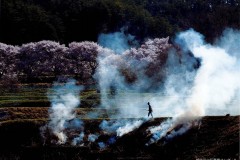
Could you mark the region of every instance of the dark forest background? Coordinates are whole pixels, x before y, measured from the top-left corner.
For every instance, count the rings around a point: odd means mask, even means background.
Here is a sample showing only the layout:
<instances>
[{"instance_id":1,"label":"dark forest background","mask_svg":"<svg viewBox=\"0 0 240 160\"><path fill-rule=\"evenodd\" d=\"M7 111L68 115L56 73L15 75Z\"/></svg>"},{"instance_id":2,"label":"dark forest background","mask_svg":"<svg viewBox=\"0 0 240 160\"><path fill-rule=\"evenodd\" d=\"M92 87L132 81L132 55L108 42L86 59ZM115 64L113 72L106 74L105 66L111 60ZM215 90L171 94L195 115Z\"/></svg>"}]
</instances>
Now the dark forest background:
<instances>
[{"instance_id":1,"label":"dark forest background","mask_svg":"<svg viewBox=\"0 0 240 160\"><path fill-rule=\"evenodd\" d=\"M207 41L212 42L214 38L220 35L226 27L236 28L240 29L240 0L0 0L0 42L15 45L19 45L24 43L33 42L44 40L52 40L67 44L73 41L97 41L98 33L107 33L117 31L124 26L126 32L136 36L138 40L142 41L149 38L172 36L177 32L185 29L192 28L206 36Z\"/></svg>"},{"instance_id":2,"label":"dark forest background","mask_svg":"<svg viewBox=\"0 0 240 160\"><path fill-rule=\"evenodd\" d=\"M147 39L151 37L153 45L161 50L164 48L169 48L168 40L153 39L157 37L170 37L169 44L177 32L192 28L204 35L207 42L214 42L214 39L222 34L223 30L227 28L240 29L240 0L87 0L0 0L0 86L12 86L19 83L34 83L45 82L50 83L60 77L73 77L83 83L94 83L93 76L98 65L97 57L99 52L102 48L96 42L100 33L109 33L122 30L133 35L142 45L132 54L142 56L142 52L147 53L143 56L148 56L147 52L155 52L152 47L148 47ZM166 63L167 49L162 53L157 53L162 58L152 61L157 64L162 63L157 68L155 64L148 74L151 76L153 72L157 70ZM122 71L128 80L134 79L134 76L129 76L126 71Z\"/></svg>"}]
</instances>

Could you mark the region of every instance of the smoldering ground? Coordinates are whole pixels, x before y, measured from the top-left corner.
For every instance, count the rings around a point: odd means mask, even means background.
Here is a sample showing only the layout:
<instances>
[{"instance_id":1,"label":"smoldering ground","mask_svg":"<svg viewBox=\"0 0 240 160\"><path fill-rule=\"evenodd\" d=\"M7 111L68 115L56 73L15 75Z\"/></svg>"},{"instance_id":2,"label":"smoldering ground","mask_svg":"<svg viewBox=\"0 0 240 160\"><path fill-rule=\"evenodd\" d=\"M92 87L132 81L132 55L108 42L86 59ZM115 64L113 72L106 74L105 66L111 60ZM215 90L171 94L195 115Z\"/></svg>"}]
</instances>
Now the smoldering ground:
<instances>
[{"instance_id":1,"label":"smoldering ground","mask_svg":"<svg viewBox=\"0 0 240 160\"><path fill-rule=\"evenodd\" d=\"M83 88L84 87L80 86L75 85L76 81L72 79L62 86L61 84L56 82L53 87L49 92L53 92L52 94L48 93L48 97L51 102L51 106L49 110L49 117L50 121L49 122L46 126L42 128L43 134L48 128L55 137L56 135L56 139L57 140L52 143L63 144L67 142L68 136L66 132L66 129L78 129L82 130L83 126L83 122L79 119L76 118L75 108L76 109L80 104L79 93Z\"/></svg>"}]
</instances>

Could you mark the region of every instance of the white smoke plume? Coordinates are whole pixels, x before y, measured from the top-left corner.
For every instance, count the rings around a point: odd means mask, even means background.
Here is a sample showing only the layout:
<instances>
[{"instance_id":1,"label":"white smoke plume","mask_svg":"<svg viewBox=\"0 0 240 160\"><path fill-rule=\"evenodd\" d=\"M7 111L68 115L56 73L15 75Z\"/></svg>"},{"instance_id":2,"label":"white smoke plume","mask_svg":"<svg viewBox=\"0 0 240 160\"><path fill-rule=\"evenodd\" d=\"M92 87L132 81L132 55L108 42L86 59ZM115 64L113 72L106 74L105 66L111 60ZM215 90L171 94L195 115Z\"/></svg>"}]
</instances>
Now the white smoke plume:
<instances>
[{"instance_id":1,"label":"white smoke plume","mask_svg":"<svg viewBox=\"0 0 240 160\"><path fill-rule=\"evenodd\" d=\"M179 34L176 41L181 46L182 52L180 56L175 49L167 50L172 46L168 44L168 38L149 40L138 49L131 49L126 51L122 54L116 54L108 52L104 53L99 59L99 67L95 76L98 81L102 97L102 107L109 109L118 109L117 115L111 116L121 118L125 117L132 118L137 118L146 116L144 108L149 100L152 104L154 112L154 116L170 116L175 117L159 126L162 129L151 129L150 132L154 135L150 143L158 140L165 136L169 138L182 134L197 123L194 122L197 117L212 113L217 114L227 114L230 110L225 107L238 95L239 89L237 82L239 75L236 63L227 52L223 48L206 44L203 40L203 36L192 30L190 30ZM118 122L111 126L105 127L105 130L113 128L121 132L121 129L114 127L120 127ZM133 123L121 126L123 128L133 125ZM173 128L180 125L182 126L178 131ZM167 135L167 133L170 129L172 132ZM232 106L228 106L235 110ZM226 80L231 83L226 83ZM110 92L114 90L113 94Z\"/></svg>"},{"instance_id":2,"label":"white smoke plume","mask_svg":"<svg viewBox=\"0 0 240 160\"><path fill-rule=\"evenodd\" d=\"M162 122L159 126L151 127L146 131L149 131L152 135L152 136L149 141L150 142L146 143L147 146L153 143L158 141L160 139L167 134L168 129L171 128L173 124L171 119L167 119L166 121Z\"/></svg>"},{"instance_id":3,"label":"white smoke plume","mask_svg":"<svg viewBox=\"0 0 240 160\"><path fill-rule=\"evenodd\" d=\"M158 126L149 127L146 132L150 132L151 136L152 135L150 139L145 145L148 146L154 143L159 141L160 139L164 138L164 143L165 143L170 140L176 136L179 136L183 134L189 130L191 128L196 126L200 127L201 123L198 118L194 117L195 118L190 117L186 117L179 119L179 117L173 117L172 119L168 118L168 119L164 121Z\"/></svg>"},{"instance_id":4,"label":"white smoke plume","mask_svg":"<svg viewBox=\"0 0 240 160\"><path fill-rule=\"evenodd\" d=\"M173 138L173 137L184 133L193 126L197 125L199 124L198 117L208 115L223 115L229 113L235 115L240 114L239 107L240 83L239 84L240 76L240 58L239 60L240 50L236 50L240 45L239 41L240 35L239 31L228 30L224 32L224 36L220 39L218 41L217 45L206 44L203 39L202 35L191 29L178 35L177 40L182 46L185 51L189 51L197 58L201 59L201 65L197 71L190 92L189 96L179 103L185 105L184 109L178 111L180 112L171 120L167 120L160 125L149 129L153 135L149 142L146 145L156 142L163 137L168 138ZM181 124L181 128L176 131L174 128ZM230 41L226 42L225 36L229 37ZM236 100L238 105L233 104ZM238 35L239 39L231 37L235 37ZM228 42L233 43L228 45ZM170 130L171 132L167 134Z\"/></svg>"},{"instance_id":5,"label":"white smoke plume","mask_svg":"<svg viewBox=\"0 0 240 160\"><path fill-rule=\"evenodd\" d=\"M228 29L224 32L222 37L213 44L207 44L204 40L204 36L191 29L179 34L175 41L180 48L179 50L168 43L169 38L158 38L147 41L138 48L129 48L127 37L125 37L123 32L111 36L103 35L99 36L99 43L111 49L98 47L98 67L94 76L98 84L101 95L101 107L107 110L109 118L117 118L117 120L103 121L99 126L103 131L103 133L120 137L140 127L143 123L147 121L147 101L152 105L154 117L174 117L161 123L159 126L151 127L147 130L153 135L147 145L154 143L165 137L166 141L176 136L183 134L192 127L199 125L201 116L210 115L240 114L239 108L240 96L240 85L239 81L240 77L240 31L236 30ZM76 120L75 108L80 105L79 94L82 88L76 86L74 80L61 87L56 85L54 88L55 96L48 95L52 103L50 111L50 121L48 125L58 140L59 145L66 143L68 136L64 129L77 127L81 128L83 124L80 120ZM98 138L99 134L90 134L86 136L89 142L98 142L99 147L103 149L116 141L116 137L108 140L111 142L99 142ZM79 136L74 138L72 142L73 145L83 145L84 133L82 129ZM117 36L122 35L121 40L114 41L114 37ZM118 44L114 48L109 45L113 43ZM122 119L124 118L136 118L134 119Z\"/></svg>"},{"instance_id":6,"label":"white smoke plume","mask_svg":"<svg viewBox=\"0 0 240 160\"><path fill-rule=\"evenodd\" d=\"M98 83L101 95L101 107L106 108L108 112L108 110L113 109L117 110L116 114L109 114L109 117L114 118L138 118L145 117L147 114L146 108L147 102L155 97L159 96L159 92L155 92L161 88L159 84L161 80L161 74L163 74L163 66L167 56L166 51L172 46L168 42L168 38L159 39L149 40L143 45L138 49L131 48L133 49L128 50L121 54L116 54L110 50L104 49L99 53L98 60L99 65L96 73L94 76ZM142 93L147 92L147 95Z\"/></svg>"},{"instance_id":7,"label":"white smoke plume","mask_svg":"<svg viewBox=\"0 0 240 160\"><path fill-rule=\"evenodd\" d=\"M118 128L116 132L117 132L117 136L120 137L136 129L137 128L138 128L143 124L144 120L136 120L132 122L128 122L123 126Z\"/></svg>"},{"instance_id":8,"label":"white smoke plume","mask_svg":"<svg viewBox=\"0 0 240 160\"><path fill-rule=\"evenodd\" d=\"M66 143L68 137L64 130L67 128L71 128L73 127L82 128L82 122L79 120L75 120L76 117L75 110L80 104L79 93L83 88L83 87L74 85L77 83L73 80L69 80L66 84L62 85L58 83L55 83L53 88L53 92L49 91L48 98L50 99L51 103L51 107L49 110L49 115L50 121L48 125L53 134L57 137L58 141L57 142L58 144L62 144Z\"/></svg>"},{"instance_id":9,"label":"white smoke plume","mask_svg":"<svg viewBox=\"0 0 240 160\"><path fill-rule=\"evenodd\" d=\"M143 123L147 121L149 119L134 119L130 120L126 119L119 119L117 120L112 120L108 121L104 120L102 122L99 126L105 133L106 134L114 134L118 136L116 137L120 137L140 127Z\"/></svg>"},{"instance_id":10,"label":"white smoke plume","mask_svg":"<svg viewBox=\"0 0 240 160\"><path fill-rule=\"evenodd\" d=\"M118 119L116 120L112 120L108 121L104 120L102 122L99 126L101 130L102 130L104 134L108 135L112 135L108 140L108 141L104 143L105 142L100 142L99 145L100 148L103 149L109 146L110 145L114 144L117 140L117 138L121 137L126 134L133 131L138 128L145 122L149 119Z\"/></svg>"},{"instance_id":11,"label":"white smoke plume","mask_svg":"<svg viewBox=\"0 0 240 160\"><path fill-rule=\"evenodd\" d=\"M230 112L231 114L235 114L238 109L231 105L231 102L235 100L236 96L239 95L240 89L240 85L239 81L240 77L240 59L238 55L240 54L240 49L237 54L229 48L227 48L224 46L215 46L205 43L201 35L193 30L188 31L180 34L178 37L184 41L188 49L192 52L194 56L201 59L201 67L199 68L195 77L191 95L187 100L187 104L189 107L189 111L184 114L191 114L188 116L199 116L208 115L212 113L223 114ZM240 45L239 43L235 45L238 46ZM196 40L193 42L192 40Z\"/></svg>"},{"instance_id":12,"label":"white smoke plume","mask_svg":"<svg viewBox=\"0 0 240 160\"><path fill-rule=\"evenodd\" d=\"M183 113L191 106L196 109L193 114L198 115L223 115L227 113L234 114L240 114L237 108L239 93L237 80L239 77L238 68L239 70L239 31L230 29L227 29L221 38L217 40L215 45L205 44L202 35L192 30L180 33L177 37L176 41L182 51L181 53L172 48L168 42L168 38L149 40L138 49L133 48L121 54L116 54L107 50L102 50L99 57L99 66L95 75L96 80L98 81L101 94L102 107L109 109L116 108L119 114L113 116L121 118L130 117L140 118L146 115L145 109L149 100L153 106L154 116L175 116ZM111 95L111 90L115 91ZM198 107L199 105L204 107Z\"/></svg>"}]
</instances>

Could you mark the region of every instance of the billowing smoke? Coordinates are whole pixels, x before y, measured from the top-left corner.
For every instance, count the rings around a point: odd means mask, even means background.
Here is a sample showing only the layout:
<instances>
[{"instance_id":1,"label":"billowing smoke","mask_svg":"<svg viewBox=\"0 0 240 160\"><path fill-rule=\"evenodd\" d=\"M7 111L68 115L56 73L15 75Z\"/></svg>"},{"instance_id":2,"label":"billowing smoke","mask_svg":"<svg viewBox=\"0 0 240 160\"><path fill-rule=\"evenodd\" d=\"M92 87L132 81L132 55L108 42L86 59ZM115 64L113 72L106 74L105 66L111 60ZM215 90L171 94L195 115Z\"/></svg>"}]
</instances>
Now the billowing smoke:
<instances>
[{"instance_id":1,"label":"billowing smoke","mask_svg":"<svg viewBox=\"0 0 240 160\"><path fill-rule=\"evenodd\" d=\"M102 106L108 110L114 109L118 111L114 116L112 113L110 117L125 118L133 117L136 118L147 116L144 108L147 108L146 104L149 100L153 106L154 116L172 116L173 118L150 130L155 140L156 141L160 139L164 136L170 138L182 134L190 128L199 124L198 117L206 115L223 115L228 113L233 114L239 114L238 106L239 96L239 81L240 77L239 58L239 31L229 29L224 32L223 37L216 41L216 45L206 44L202 35L191 29L180 33L177 37L175 41L181 50L174 49L168 42L168 38L149 40L138 49L133 48L120 54L114 54L114 52L103 52L99 58L99 66L95 77L98 81L101 94ZM173 128L181 126L178 130ZM116 127L117 123L112 126ZM150 140L151 144L154 140Z\"/></svg>"},{"instance_id":2,"label":"billowing smoke","mask_svg":"<svg viewBox=\"0 0 240 160\"><path fill-rule=\"evenodd\" d=\"M52 89L48 92L48 97L51 102L51 107L49 110L49 114L50 122L48 123L48 127L51 131L57 138L57 142L58 144L62 144L66 143L68 137L66 133L66 129L69 128L77 128L81 129L83 124L82 120L76 119L76 115L75 110L80 104L79 93L83 88L82 86L77 86L75 80L69 80L66 84L62 85L58 83L55 83ZM78 141L81 139L80 137Z\"/></svg>"},{"instance_id":3,"label":"billowing smoke","mask_svg":"<svg viewBox=\"0 0 240 160\"><path fill-rule=\"evenodd\" d=\"M100 124L100 128L107 134L115 134L118 138L132 131L142 125L147 119L122 119L125 118L139 118L146 117L147 113L147 109L146 105L150 98L157 96L156 92L148 94L143 93L152 90L156 91L160 88L155 84L159 84L161 80L160 76L162 75L163 71L160 67L164 65L164 61L167 59L166 51L171 46L168 42L169 38L163 38L161 39L149 40L138 49L132 48L120 54L115 54L112 50L103 49L101 53L99 53L98 62L99 65L96 72L95 77L98 82L101 95L101 106L107 110L109 117L119 119L116 121L104 121ZM113 139L109 142L113 143L116 139Z\"/></svg>"},{"instance_id":4,"label":"billowing smoke","mask_svg":"<svg viewBox=\"0 0 240 160\"><path fill-rule=\"evenodd\" d=\"M210 115L240 114L239 108L240 92L240 85L239 81L240 77L240 32L236 30L228 29L224 32L222 37L213 44L207 44L204 40L204 36L191 29L178 34L173 45L169 43L169 38L163 38L149 39L138 48L129 48L128 42L129 37L126 37L123 32L115 33L111 35L100 35L99 42L104 46L109 48L98 47L98 65L94 77L97 83L101 96L101 103L99 107L106 110L109 118L116 118L115 120L103 121L99 126L102 133L108 136L108 140L101 140L101 133L91 134L85 134L82 128L72 140L72 145L84 145L85 141L89 142L85 144L97 143L99 148L103 149L112 144L120 137L138 128L149 119L147 119L148 108L147 103L149 101L153 109L153 117L172 117L163 122L159 125L147 128L151 138L145 145L149 145L163 139L166 142L179 135L183 134L191 128L201 125L201 116ZM50 121L48 125L52 132L57 137L59 145L65 143L68 137L66 128L80 128L84 125L80 120L76 119L75 108L80 105L79 94L81 88L74 85L75 81L71 81L62 87L54 86L54 95L49 97L52 103L50 111ZM113 40L120 35L121 39ZM92 113L93 117L99 114Z\"/></svg>"},{"instance_id":5,"label":"billowing smoke","mask_svg":"<svg viewBox=\"0 0 240 160\"><path fill-rule=\"evenodd\" d=\"M108 50L102 50L98 58L99 65L95 77L99 84L102 106L108 109L114 108L119 109L120 114L119 118L128 117L144 117L145 113L144 108L149 100L154 108L154 116L174 116L182 114L189 108L196 116L205 115L216 115L229 113L238 115L237 104L239 92L239 84L237 81L239 77L239 31L227 29L221 38L216 41L215 45L206 44L203 40L204 36L192 30L185 31L179 34L176 39L176 44L180 47L180 51L173 48L168 42L168 38L149 40L138 49L132 48L120 54L116 54Z\"/></svg>"},{"instance_id":6,"label":"billowing smoke","mask_svg":"<svg viewBox=\"0 0 240 160\"><path fill-rule=\"evenodd\" d=\"M240 85L239 81L240 77L240 60L239 58L240 50L235 49L240 45L238 38L232 38L239 34L240 32L229 30L225 31L224 35L230 38L231 46L226 44L227 43L225 37L219 38L217 45L206 44L203 39L203 36L191 29L185 32L180 33L177 38L177 41L181 46L185 52L190 51L195 57L200 59L201 65L197 71L188 96L184 100L182 104L186 106L186 108L178 111L181 111L171 120L167 120L160 125L149 129L153 136L147 144L148 145L155 142L164 137L168 139L184 133L193 126L199 125L198 117L206 115L218 115L230 113L233 114L239 114L239 106L234 104L234 100L239 104ZM173 129L180 125L181 126L179 130ZM236 35L232 34L236 32Z\"/></svg>"},{"instance_id":7,"label":"billowing smoke","mask_svg":"<svg viewBox=\"0 0 240 160\"><path fill-rule=\"evenodd\" d=\"M231 114L235 114L238 109L231 105L232 101L236 100L236 96L240 93L240 85L239 81L240 77L240 60L239 56L240 52L239 50L237 55L235 47L240 48L239 44L233 47L234 51L233 51L225 46L215 46L204 43L203 36L193 30L189 30L180 34L178 36L184 43L187 48L192 52L194 56L201 59L201 67L199 68L195 77L190 97L187 100L188 112L184 112L190 116L199 116L208 115L212 113L223 114L230 112ZM220 42L222 41L220 38Z\"/></svg>"},{"instance_id":8,"label":"billowing smoke","mask_svg":"<svg viewBox=\"0 0 240 160\"><path fill-rule=\"evenodd\" d=\"M164 68L165 62L167 58L167 51L171 46L168 42L168 38L149 40L138 49L133 48L128 50L121 54L116 54L109 50L104 50L100 53L98 59L99 65L96 72L95 76L94 76L98 83L101 95L101 107L105 108L109 111L114 109L117 110L116 114L109 114L109 117L120 118L138 118L145 117L147 114L146 108L147 102L151 100L155 97L159 97L159 91L162 86L160 85L164 79Z\"/></svg>"}]
</instances>

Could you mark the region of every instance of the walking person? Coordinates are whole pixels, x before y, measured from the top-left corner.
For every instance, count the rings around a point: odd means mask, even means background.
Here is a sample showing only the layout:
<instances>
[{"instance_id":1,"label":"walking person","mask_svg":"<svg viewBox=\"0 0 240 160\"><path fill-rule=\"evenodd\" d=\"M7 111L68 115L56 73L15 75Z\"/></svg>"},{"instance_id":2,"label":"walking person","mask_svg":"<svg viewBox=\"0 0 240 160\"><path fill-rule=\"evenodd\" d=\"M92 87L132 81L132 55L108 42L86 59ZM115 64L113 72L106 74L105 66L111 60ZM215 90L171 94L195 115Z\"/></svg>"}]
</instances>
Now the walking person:
<instances>
[{"instance_id":1,"label":"walking person","mask_svg":"<svg viewBox=\"0 0 240 160\"><path fill-rule=\"evenodd\" d=\"M147 103L149 107L148 112L148 117L151 115L153 119L153 114L152 113L153 111L151 106L149 102Z\"/></svg>"}]
</instances>

